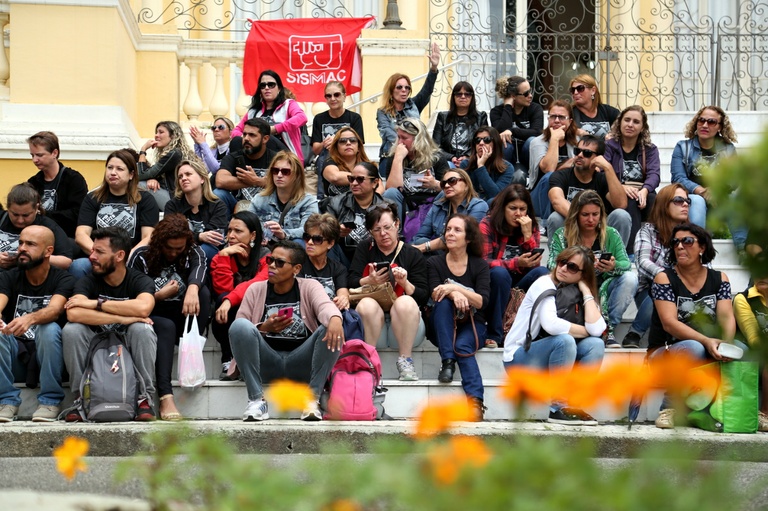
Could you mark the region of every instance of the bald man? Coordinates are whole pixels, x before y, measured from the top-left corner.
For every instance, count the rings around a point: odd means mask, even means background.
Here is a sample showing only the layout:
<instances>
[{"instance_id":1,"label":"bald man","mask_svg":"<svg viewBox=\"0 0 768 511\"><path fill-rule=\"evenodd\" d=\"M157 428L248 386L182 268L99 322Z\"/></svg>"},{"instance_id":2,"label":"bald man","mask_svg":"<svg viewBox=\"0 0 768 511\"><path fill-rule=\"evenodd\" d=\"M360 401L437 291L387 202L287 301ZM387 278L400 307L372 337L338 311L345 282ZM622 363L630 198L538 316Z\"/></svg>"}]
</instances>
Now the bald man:
<instances>
[{"instance_id":1,"label":"bald man","mask_svg":"<svg viewBox=\"0 0 768 511\"><path fill-rule=\"evenodd\" d=\"M67 271L51 266L50 259L54 249L55 241L53 232L45 226L33 225L23 229L19 238L17 266L0 274L0 308L2 315L0 322L0 422L9 422L15 420L21 403L20 389L14 386L14 382L25 381L28 387L36 388L39 380L38 407L31 419L37 422L51 422L56 420L60 412L60 404L64 397L62 385L63 358L62 349L62 332L64 305L72 294L75 282L74 277Z\"/></svg>"}]
</instances>

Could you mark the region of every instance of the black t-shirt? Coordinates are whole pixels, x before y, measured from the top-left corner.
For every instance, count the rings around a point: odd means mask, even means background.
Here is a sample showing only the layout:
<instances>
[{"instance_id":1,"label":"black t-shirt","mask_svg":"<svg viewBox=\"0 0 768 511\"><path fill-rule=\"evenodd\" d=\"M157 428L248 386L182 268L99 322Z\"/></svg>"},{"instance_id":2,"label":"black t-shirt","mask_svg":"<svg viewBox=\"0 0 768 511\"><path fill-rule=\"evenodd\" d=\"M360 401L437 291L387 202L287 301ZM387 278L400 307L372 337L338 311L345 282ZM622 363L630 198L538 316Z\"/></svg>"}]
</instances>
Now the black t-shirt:
<instances>
[{"instance_id":1,"label":"black t-shirt","mask_svg":"<svg viewBox=\"0 0 768 511\"><path fill-rule=\"evenodd\" d=\"M623 158L623 163L624 167L622 171L621 182L624 183L629 181L636 182L643 182L644 180L641 164L638 158L639 150L637 145L631 152L624 152L622 148Z\"/></svg>"},{"instance_id":2,"label":"black t-shirt","mask_svg":"<svg viewBox=\"0 0 768 511\"><path fill-rule=\"evenodd\" d=\"M43 208L47 213L55 210L57 203L57 188L59 184L62 173L61 170L53 181L43 181L43 192L41 195L41 204Z\"/></svg>"},{"instance_id":3,"label":"black t-shirt","mask_svg":"<svg viewBox=\"0 0 768 511\"><path fill-rule=\"evenodd\" d=\"M293 312L292 319L294 320L285 329L277 333L262 333L268 344L274 349L278 351L291 351L301 345L309 336L309 332L301 317L300 304L300 294L298 282L294 282L294 286L286 294L279 294L275 292L272 284L268 284L264 313L262 318L262 322L266 321L270 316L285 308L292 308Z\"/></svg>"},{"instance_id":4,"label":"black t-shirt","mask_svg":"<svg viewBox=\"0 0 768 511\"><path fill-rule=\"evenodd\" d=\"M106 301L123 301L137 298L141 293L147 293L154 295L155 285L151 277L131 268L126 268L126 275L122 282L114 287L107 284L101 276L90 274L75 283L73 295L83 295L92 300L102 298ZM123 332L128 328L124 325L114 324L90 326L95 331L112 331Z\"/></svg>"},{"instance_id":5,"label":"black t-shirt","mask_svg":"<svg viewBox=\"0 0 768 511\"><path fill-rule=\"evenodd\" d=\"M595 117L590 118L578 109L574 107L574 120L579 127L589 133L598 137L603 138L610 132L611 126L618 116L620 112L615 108L604 104L599 104Z\"/></svg>"},{"instance_id":6,"label":"black t-shirt","mask_svg":"<svg viewBox=\"0 0 768 511\"><path fill-rule=\"evenodd\" d=\"M236 167L245 168L243 165L252 167L253 171L260 177L266 177L270 164L272 160L277 153L268 148L260 158L252 159L242 151L233 152L224 157L221 161L220 170L227 170L231 175L236 176L237 172ZM246 187L241 189L237 195L238 200L251 200L259 194L263 189L262 187Z\"/></svg>"},{"instance_id":7,"label":"black t-shirt","mask_svg":"<svg viewBox=\"0 0 768 511\"><path fill-rule=\"evenodd\" d=\"M357 113L347 110L338 118L331 117L329 111L325 111L315 116L313 122L313 128L311 140L312 144L321 142L328 136L334 136L342 127L350 127L355 130L359 137L364 142L363 126L361 116Z\"/></svg>"},{"instance_id":8,"label":"black t-shirt","mask_svg":"<svg viewBox=\"0 0 768 511\"><path fill-rule=\"evenodd\" d=\"M38 214L31 225L37 225L44 226L50 229L54 235L54 248L53 255L61 255L72 258L71 246L65 233L56 222L45 216ZM22 229L18 229L13 225L7 212L4 212L0 214L1 221L0 222L0 252L18 251L18 242Z\"/></svg>"},{"instance_id":9,"label":"black t-shirt","mask_svg":"<svg viewBox=\"0 0 768 511\"><path fill-rule=\"evenodd\" d=\"M485 318L483 314L483 310L487 305L490 294L490 270L487 262L482 257L477 257L469 256L468 261L467 268L463 275L459 276L454 275L450 270L446 261L446 253L435 257L430 257L427 261L428 282L430 291L445 283L446 279L450 279L463 286L470 288L475 292L481 295L483 300L483 306L476 311L475 316L475 321L484 322Z\"/></svg>"},{"instance_id":10,"label":"black t-shirt","mask_svg":"<svg viewBox=\"0 0 768 511\"><path fill-rule=\"evenodd\" d=\"M87 195L81 207L78 219L78 225L86 225L95 229L113 226L121 227L126 230L134 246L141 241L141 228L145 226L150 227L156 226L159 220L159 209L157 203L150 193L145 191L140 191L141 199L135 206L129 206L127 195L117 196L109 193L103 203L99 204L96 200L93 191Z\"/></svg>"},{"instance_id":11,"label":"black t-shirt","mask_svg":"<svg viewBox=\"0 0 768 511\"><path fill-rule=\"evenodd\" d=\"M307 256L305 263L302 267L303 273L301 277L314 279L322 284L327 295L332 299L336 297L336 290L341 289L348 288L347 279L347 271L346 267L337 261L331 259L327 259L327 263L323 269L319 270L315 268Z\"/></svg>"},{"instance_id":12,"label":"black t-shirt","mask_svg":"<svg viewBox=\"0 0 768 511\"><path fill-rule=\"evenodd\" d=\"M607 199L608 189L607 181L605 175L601 172L594 172L592 180L588 183L583 183L576 177L574 168L564 169L552 173L549 184L551 189L556 188L562 189L565 197L569 202L572 201L576 194L583 190L593 190L598 193L606 206L607 210L611 211L611 206Z\"/></svg>"},{"instance_id":13,"label":"black t-shirt","mask_svg":"<svg viewBox=\"0 0 768 511\"><path fill-rule=\"evenodd\" d=\"M349 185L339 185L330 183L325 177L324 174L325 168L329 166L339 166L333 159L328 158L324 162L323 168L321 174L325 191L326 196L330 197L343 194L351 190Z\"/></svg>"},{"instance_id":14,"label":"black t-shirt","mask_svg":"<svg viewBox=\"0 0 768 511\"><path fill-rule=\"evenodd\" d=\"M557 168L558 168L565 162L569 159L568 150L568 148L566 144L558 147L558 161L556 169Z\"/></svg>"},{"instance_id":15,"label":"black t-shirt","mask_svg":"<svg viewBox=\"0 0 768 511\"><path fill-rule=\"evenodd\" d=\"M52 297L56 294L68 299L72 294L75 283L74 277L67 271L50 266L48 277L41 285L32 285L27 279L24 271L14 268L6 272L0 273L0 293L8 298L7 304L2 312L3 321L7 323L18 317L35 312L48 306ZM32 325L21 338L32 340L35 336L37 325ZM65 318L63 314L57 322L65 324Z\"/></svg>"}]
</instances>

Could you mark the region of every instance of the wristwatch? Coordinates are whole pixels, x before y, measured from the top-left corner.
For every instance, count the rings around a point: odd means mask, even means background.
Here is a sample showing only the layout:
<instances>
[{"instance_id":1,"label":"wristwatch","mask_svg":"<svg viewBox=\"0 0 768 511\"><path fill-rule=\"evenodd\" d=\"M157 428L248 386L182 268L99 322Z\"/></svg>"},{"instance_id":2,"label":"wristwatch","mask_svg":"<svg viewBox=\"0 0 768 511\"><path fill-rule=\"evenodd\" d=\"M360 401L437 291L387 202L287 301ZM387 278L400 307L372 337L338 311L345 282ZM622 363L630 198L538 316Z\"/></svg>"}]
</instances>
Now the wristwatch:
<instances>
[{"instance_id":1,"label":"wristwatch","mask_svg":"<svg viewBox=\"0 0 768 511\"><path fill-rule=\"evenodd\" d=\"M99 297L97 300L96 310L98 311L102 311L102 307L105 300L103 297Z\"/></svg>"},{"instance_id":2,"label":"wristwatch","mask_svg":"<svg viewBox=\"0 0 768 511\"><path fill-rule=\"evenodd\" d=\"M138 152L139 156L144 155L146 156L147 154L147 152L142 150Z\"/></svg>"}]
</instances>

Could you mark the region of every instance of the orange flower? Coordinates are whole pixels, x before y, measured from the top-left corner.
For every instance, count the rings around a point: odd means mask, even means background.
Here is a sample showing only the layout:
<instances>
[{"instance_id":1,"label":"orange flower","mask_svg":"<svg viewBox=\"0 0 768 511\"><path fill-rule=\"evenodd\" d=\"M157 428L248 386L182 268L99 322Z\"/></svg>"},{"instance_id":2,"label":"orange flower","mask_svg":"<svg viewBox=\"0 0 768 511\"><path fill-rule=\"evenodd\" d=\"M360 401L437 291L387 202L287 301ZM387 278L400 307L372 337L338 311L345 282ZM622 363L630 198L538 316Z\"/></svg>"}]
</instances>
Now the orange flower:
<instances>
[{"instance_id":1,"label":"orange flower","mask_svg":"<svg viewBox=\"0 0 768 511\"><path fill-rule=\"evenodd\" d=\"M453 484L457 479L462 469L467 466L478 468L485 466L491 458L492 454L482 439L476 437L456 436L449 439L447 443L442 443L429 452L428 457L433 476L438 483L445 485Z\"/></svg>"},{"instance_id":2,"label":"orange flower","mask_svg":"<svg viewBox=\"0 0 768 511\"><path fill-rule=\"evenodd\" d=\"M85 439L74 437L66 437L62 445L53 450L53 455L56 459L57 465L57 470L68 479L72 480L78 471L87 472L87 465L82 459L87 453L89 449L89 442Z\"/></svg>"},{"instance_id":3,"label":"orange flower","mask_svg":"<svg viewBox=\"0 0 768 511\"><path fill-rule=\"evenodd\" d=\"M450 429L454 422L465 421L475 421L477 418L466 397L460 396L451 396L446 398L432 399L430 404L423 408L418 418L415 434L416 438L427 438L444 432Z\"/></svg>"},{"instance_id":4,"label":"orange flower","mask_svg":"<svg viewBox=\"0 0 768 511\"><path fill-rule=\"evenodd\" d=\"M307 384L296 382L286 379L280 379L271 383L269 387L265 392L265 398L276 406L278 411L303 411L315 398L313 392Z\"/></svg>"},{"instance_id":5,"label":"orange flower","mask_svg":"<svg viewBox=\"0 0 768 511\"><path fill-rule=\"evenodd\" d=\"M528 400L537 403L547 403L552 400L553 391L553 387L556 382L550 376L549 371L540 369L521 366L508 371L506 376L506 380L501 391L501 396L515 402L520 402L524 400Z\"/></svg>"},{"instance_id":6,"label":"orange flower","mask_svg":"<svg viewBox=\"0 0 768 511\"><path fill-rule=\"evenodd\" d=\"M362 511L362 507L356 502L352 500L348 499L339 499L332 502L327 506L322 509L325 511Z\"/></svg>"}]
</instances>

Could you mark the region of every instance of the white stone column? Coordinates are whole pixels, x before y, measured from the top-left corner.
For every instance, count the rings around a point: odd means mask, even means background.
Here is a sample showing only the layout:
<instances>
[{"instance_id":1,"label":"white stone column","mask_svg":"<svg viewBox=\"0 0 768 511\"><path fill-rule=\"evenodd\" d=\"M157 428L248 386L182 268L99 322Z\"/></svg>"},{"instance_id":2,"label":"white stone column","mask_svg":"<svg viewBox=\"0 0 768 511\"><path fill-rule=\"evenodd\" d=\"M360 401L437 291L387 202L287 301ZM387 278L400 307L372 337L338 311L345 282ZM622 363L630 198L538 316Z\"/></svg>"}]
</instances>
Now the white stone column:
<instances>
[{"instance_id":1,"label":"white stone column","mask_svg":"<svg viewBox=\"0 0 768 511\"><path fill-rule=\"evenodd\" d=\"M225 59L212 59L210 63L216 71L215 88L209 105L208 110L214 118L221 116L227 116L229 113L229 104L224 84L224 72L229 69L229 60Z\"/></svg>"},{"instance_id":2,"label":"white stone column","mask_svg":"<svg viewBox=\"0 0 768 511\"><path fill-rule=\"evenodd\" d=\"M10 90L7 84L10 77L10 66L5 49L5 38L4 29L9 21L9 12L0 12L0 101L8 102L10 98Z\"/></svg>"},{"instance_id":3,"label":"white stone column","mask_svg":"<svg viewBox=\"0 0 768 511\"><path fill-rule=\"evenodd\" d=\"M251 101L251 97L245 90L243 84L242 76L243 62L242 60L239 60L235 63L240 71L240 82L239 86L240 92L237 101L235 105L235 111L239 118L246 114L250 105Z\"/></svg>"},{"instance_id":4,"label":"white stone column","mask_svg":"<svg viewBox=\"0 0 768 511\"><path fill-rule=\"evenodd\" d=\"M199 70L203 63L201 59L186 59L185 63L190 72L188 93L183 105L183 110L188 119L192 121L196 120L203 110L203 107L199 92L198 82L199 76Z\"/></svg>"}]
</instances>

